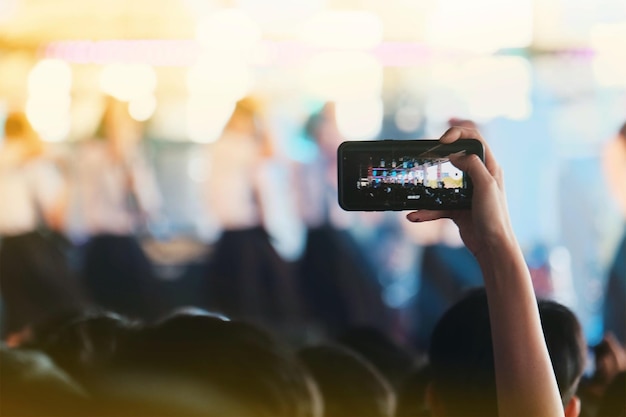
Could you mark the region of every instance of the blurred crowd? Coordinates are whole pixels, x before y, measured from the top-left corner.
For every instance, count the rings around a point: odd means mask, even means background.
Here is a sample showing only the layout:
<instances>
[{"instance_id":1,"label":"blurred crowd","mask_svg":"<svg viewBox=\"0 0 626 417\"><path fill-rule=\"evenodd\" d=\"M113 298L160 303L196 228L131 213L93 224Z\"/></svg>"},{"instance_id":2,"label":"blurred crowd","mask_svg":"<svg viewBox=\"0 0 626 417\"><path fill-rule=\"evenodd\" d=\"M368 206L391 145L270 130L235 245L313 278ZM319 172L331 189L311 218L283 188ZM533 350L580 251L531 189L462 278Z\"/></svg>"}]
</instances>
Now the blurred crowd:
<instances>
[{"instance_id":1,"label":"blurred crowd","mask_svg":"<svg viewBox=\"0 0 626 417\"><path fill-rule=\"evenodd\" d=\"M238 102L222 133L206 154L207 174L202 197L208 219L220 232L204 249L199 282L191 307L176 301L159 287L154 264L142 243L161 214L164 199L142 144L144 125L129 118L125 103L107 97L104 114L92 137L79 141L63 152L51 152L32 129L24 113L14 111L6 117L0 153L0 287L2 329L0 415L48 416L65 415L140 416L411 416L496 415L497 362L492 347L487 291L469 288L482 286L484 270L465 247L453 223L445 219L407 226L423 252L421 287L409 319L384 303L377 266L400 255L381 250L373 254L362 248L345 226L356 219L337 206L337 147L341 141L331 102L310 117L303 129L319 150L313 161L293 165L283 183L306 230L306 245L297 260L285 258L271 226L281 212L270 203L273 181L266 167L277 152L262 104L250 96ZM596 346L589 346L573 311L554 301L540 300L537 306L547 347L566 416L624 416L626 404L626 234L609 274L605 311L606 337ZM606 151L607 179L626 212L626 124ZM452 120L450 125L475 128L470 121Z\"/></svg>"}]
</instances>

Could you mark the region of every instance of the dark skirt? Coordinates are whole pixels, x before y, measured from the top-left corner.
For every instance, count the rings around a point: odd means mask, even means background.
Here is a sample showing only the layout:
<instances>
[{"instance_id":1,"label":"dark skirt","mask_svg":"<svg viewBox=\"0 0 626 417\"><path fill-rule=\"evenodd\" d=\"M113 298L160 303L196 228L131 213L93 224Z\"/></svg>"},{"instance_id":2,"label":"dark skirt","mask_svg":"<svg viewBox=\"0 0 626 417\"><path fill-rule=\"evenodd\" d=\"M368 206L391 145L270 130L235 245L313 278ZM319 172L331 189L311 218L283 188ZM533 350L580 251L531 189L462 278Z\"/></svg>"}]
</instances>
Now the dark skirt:
<instances>
[{"instance_id":1,"label":"dark skirt","mask_svg":"<svg viewBox=\"0 0 626 417\"><path fill-rule=\"evenodd\" d=\"M357 244L349 232L338 230L330 226L322 226L308 230L306 248L299 267L301 279L301 291L305 300L308 320L320 327L326 333L337 334L352 326L369 326L387 331L390 323L391 313L382 300L381 287L377 280L376 274L364 252Z\"/></svg>"},{"instance_id":2,"label":"dark skirt","mask_svg":"<svg viewBox=\"0 0 626 417\"><path fill-rule=\"evenodd\" d=\"M82 258L81 275L88 292L98 307L133 318L149 320L155 318L161 313L159 300L155 286L155 280L151 263L144 252L135 236L102 234L92 237L85 245L82 251Z\"/></svg>"},{"instance_id":3,"label":"dark skirt","mask_svg":"<svg viewBox=\"0 0 626 417\"><path fill-rule=\"evenodd\" d=\"M0 293L2 297L4 314L3 333L8 334L18 331L29 325L41 323L65 315L79 312L88 306L88 301L76 276L71 273L62 244L50 235L39 232L32 232L14 236L4 237L0 243Z\"/></svg>"},{"instance_id":4,"label":"dark skirt","mask_svg":"<svg viewBox=\"0 0 626 417\"><path fill-rule=\"evenodd\" d=\"M209 255L205 293L206 297L205 308L231 317L254 322L280 331L298 326L302 318L300 297L298 293L294 266L281 258L275 250L266 231L260 227L247 229L224 231Z\"/></svg>"}]
</instances>

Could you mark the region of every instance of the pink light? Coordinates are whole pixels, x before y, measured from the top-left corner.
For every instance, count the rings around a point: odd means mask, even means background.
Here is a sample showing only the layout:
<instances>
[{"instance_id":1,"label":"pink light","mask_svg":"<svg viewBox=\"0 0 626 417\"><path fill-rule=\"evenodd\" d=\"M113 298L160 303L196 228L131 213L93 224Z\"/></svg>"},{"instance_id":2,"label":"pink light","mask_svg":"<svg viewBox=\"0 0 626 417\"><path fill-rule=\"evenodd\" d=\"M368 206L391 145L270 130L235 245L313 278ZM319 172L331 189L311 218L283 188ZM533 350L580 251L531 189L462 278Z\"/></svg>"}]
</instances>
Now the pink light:
<instances>
[{"instance_id":1,"label":"pink light","mask_svg":"<svg viewBox=\"0 0 626 417\"><path fill-rule=\"evenodd\" d=\"M400 67L413 66L422 64L432 58L433 56L432 50L421 44L405 42L385 42L374 49L373 53L380 61L384 66L393 67Z\"/></svg>"},{"instance_id":2,"label":"pink light","mask_svg":"<svg viewBox=\"0 0 626 417\"><path fill-rule=\"evenodd\" d=\"M43 47L43 55L48 58L58 58L76 64L141 63L155 66L172 66L176 67L193 65L202 51L202 47L194 40L119 40L91 41L64 41L54 42ZM261 43L260 50L252 64L258 67L278 66L285 67L291 67L299 64L318 53L329 51L333 48L321 49L312 47L302 42L294 41L265 41ZM433 58L435 54L431 49L422 44L405 42L386 42L369 51L386 67L402 67L419 65Z\"/></svg>"}]
</instances>

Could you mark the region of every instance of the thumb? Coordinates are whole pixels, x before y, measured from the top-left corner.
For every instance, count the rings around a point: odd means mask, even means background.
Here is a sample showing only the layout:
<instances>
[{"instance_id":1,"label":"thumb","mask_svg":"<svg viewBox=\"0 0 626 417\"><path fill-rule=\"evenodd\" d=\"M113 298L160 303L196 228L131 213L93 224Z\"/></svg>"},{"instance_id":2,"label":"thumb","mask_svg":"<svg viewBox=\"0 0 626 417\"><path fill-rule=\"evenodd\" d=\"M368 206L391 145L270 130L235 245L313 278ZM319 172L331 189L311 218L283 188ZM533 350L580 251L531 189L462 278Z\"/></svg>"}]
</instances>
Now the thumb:
<instances>
[{"instance_id":1,"label":"thumb","mask_svg":"<svg viewBox=\"0 0 626 417\"><path fill-rule=\"evenodd\" d=\"M468 173L471 178L474 185L486 184L494 180L493 176L490 173L481 159L476 154L465 155L458 153L454 154L451 154L449 158L451 163L456 167L461 170Z\"/></svg>"},{"instance_id":2,"label":"thumb","mask_svg":"<svg viewBox=\"0 0 626 417\"><path fill-rule=\"evenodd\" d=\"M450 211L440 210L418 210L420 211L415 211L407 214L406 217L408 220L415 223L424 222L446 218L452 217Z\"/></svg>"}]
</instances>

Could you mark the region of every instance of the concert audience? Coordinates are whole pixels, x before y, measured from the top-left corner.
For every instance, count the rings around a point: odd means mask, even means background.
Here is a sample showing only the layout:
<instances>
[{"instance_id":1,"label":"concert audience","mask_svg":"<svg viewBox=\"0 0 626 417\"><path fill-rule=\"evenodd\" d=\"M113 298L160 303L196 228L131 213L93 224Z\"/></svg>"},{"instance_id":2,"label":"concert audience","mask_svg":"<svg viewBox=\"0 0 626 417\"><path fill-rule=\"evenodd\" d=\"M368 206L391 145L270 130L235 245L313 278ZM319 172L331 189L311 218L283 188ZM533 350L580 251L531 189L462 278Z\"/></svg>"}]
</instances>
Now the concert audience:
<instances>
[{"instance_id":1,"label":"concert audience","mask_svg":"<svg viewBox=\"0 0 626 417\"><path fill-rule=\"evenodd\" d=\"M427 400L434 411L443 404L448 413L455 415L497 416L496 390L497 384L494 371L494 355L492 347L492 335L487 298L484 288L472 291L445 313L435 328L429 351L432 384L427 395ZM567 308L553 301L541 300L538 306L542 327L566 416L577 417L580 411L580 401L575 394L584 369L586 349L580 325L574 314Z\"/></svg>"},{"instance_id":2,"label":"concert audience","mask_svg":"<svg viewBox=\"0 0 626 417\"><path fill-rule=\"evenodd\" d=\"M212 393L237 406L237 414L232 413L227 415L258 416L313 417L318 416L321 409L319 395L313 382L288 347L261 328L244 322L229 320L210 314L183 313L172 315L152 325L146 326L133 333L126 343L122 346L111 366L115 375L138 375L145 378L156 377L183 381L198 391Z\"/></svg>"},{"instance_id":3,"label":"concert audience","mask_svg":"<svg viewBox=\"0 0 626 417\"><path fill-rule=\"evenodd\" d=\"M39 351L10 349L0 344L0 361L1 365L0 380L0 415L15 417L38 417L47 416L54 417L81 416L88 412L89 398L88 394L47 356Z\"/></svg>"},{"instance_id":4,"label":"concert audience","mask_svg":"<svg viewBox=\"0 0 626 417\"><path fill-rule=\"evenodd\" d=\"M45 326L35 327L33 340L25 346L41 350L74 379L87 389L96 384L100 373L105 370L122 345L132 332L139 324L115 313L103 311L104 312L91 312L79 315L58 323L49 323Z\"/></svg>"},{"instance_id":5,"label":"concert audience","mask_svg":"<svg viewBox=\"0 0 626 417\"><path fill-rule=\"evenodd\" d=\"M273 333L260 326L195 308L178 309L154 321L132 322L114 313L101 312L62 318L32 327L31 341L20 348L1 347L2 371L0 375L0 415L35 416L92 415L106 417L133 416L290 417L394 416L396 396L402 399L395 415L474 416L576 417L581 410L577 389L584 367L584 342L578 320L568 309L552 301L536 301L528 269L509 223L501 171L487 145L485 163L473 156L455 156L451 161L470 175L475 185L473 209L455 212L419 211L406 215L410 222L425 222L450 216L458 227L464 243L478 261L485 280L485 288L472 293L449 309L435 327L428 353L428 368L417 368L418 357L400 347L378 329L354 328L334 336L344 346L313 343L305 338L295 344L286 334ZM624 374L617 366L597 377L605 383L596 416L623 415ZM481 139L480 134L472 128L452 127L440 139L445 143L471 137ZM619 366L622 350L612 349Z\"/></svg>"},{"instance_id":6,"label":"concert audience","mask_svg":"<svg viewBox=\"0 0 626 417\"><path fill-rule=\"evenodd\" d=\"M358 353L370 362L388 381L397 390L402 386L420 359L407 347L400 344L393 339L390 335L375 327L369 326L353 326L348 328L336 337L337 342L353 350Z\"/></svg>"},{"instance_id":7,"label":"concert audience","mask_svg":"<svg viewBox=\"0 0 626 417\"><path fill-rule=\"evenodd\" d=\"M342 346L329 344L307 347L298 351L298 356L313 376L322 394L324 405L324 417L340 417L349 416L372 417L393 417L395 406L395 394L389 382L367 361L355 352Z\"/></svg>"}]
</instances>

